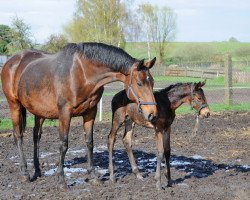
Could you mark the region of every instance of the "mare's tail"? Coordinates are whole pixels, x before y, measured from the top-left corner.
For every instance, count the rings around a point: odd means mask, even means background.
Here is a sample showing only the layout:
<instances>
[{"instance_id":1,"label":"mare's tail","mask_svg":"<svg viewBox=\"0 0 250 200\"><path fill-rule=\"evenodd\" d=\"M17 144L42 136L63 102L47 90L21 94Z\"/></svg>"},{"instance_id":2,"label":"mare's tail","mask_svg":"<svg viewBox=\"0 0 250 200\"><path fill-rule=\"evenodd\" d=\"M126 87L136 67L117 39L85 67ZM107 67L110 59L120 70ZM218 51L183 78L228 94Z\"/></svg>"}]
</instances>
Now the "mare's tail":
<instances>
[{"instance_id":1,"label":"mare's tail","mask_svg":"<svg viewBox=\"0 0 250 200\"><path fill-rule=\"evenodd\" d=\"M20 106L21 112L20 110L21 113L19 127L20 125L20 131L22 134L25 130L26 126L26 111L25 106L24 108L21 104Z\"/></svg>"}]
</instances>

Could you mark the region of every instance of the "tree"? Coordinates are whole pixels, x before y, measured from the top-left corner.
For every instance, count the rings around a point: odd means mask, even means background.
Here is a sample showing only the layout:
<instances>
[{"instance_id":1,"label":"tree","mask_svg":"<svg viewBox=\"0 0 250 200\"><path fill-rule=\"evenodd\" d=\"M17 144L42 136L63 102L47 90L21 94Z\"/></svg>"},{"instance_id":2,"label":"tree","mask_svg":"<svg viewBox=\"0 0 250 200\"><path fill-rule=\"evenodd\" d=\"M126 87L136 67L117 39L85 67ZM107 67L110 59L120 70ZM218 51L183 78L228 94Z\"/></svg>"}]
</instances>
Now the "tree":
<instances>
[{"instance_id":1,"label":"tree","mask_svg":"<svg viewBox=\"0 0 250 200\"><path fill-rule=\"evenodd\" d=\"M42 47L43 50L49 52L49 53L53 53L57 52L63 48L68 42L65 36L60 34L59 35L53 34L48 38L48 40Z\"/></svg>"},{"instance_id":2,"label":"tree","mask_svg":"<svg viewBox=\"0 0 250 200\"><path fill-rule=\"evenodd\" d=\"M234 37L230 37L228 41L231 42L240 42Z\"/></svg>"},{"instance_id":3,"label":"tree","mask_svg":"<svg viewBox=\"0 0 250 200\"><path fill-rule=\"evenodd\" d=\"M163 63L166 52L167 43L173 40L175 36L176 30L176 15L172 9L168 7L164 7L166 6L160 8L156 6L153 6L149 4L142 4L140 7L139 12L142 17L146 19L143 24L146 28L145 29L147 35L146 38L152 42L152 46L156 49L157 52L159 52L159 59L160 63ZM142 31L144 34L146 33Z\"/></svg>"},{"instance_id":4,"label":"tree","mask_svg":"<svg viewBox=\"0 0 250 200\"><path fill-rule=\"evenodd\" d=\"M124 33L123 33L126 20L128 19L128 15L125 4L120 2L120 0L77 0L77 9L74 16L73 20L68 24L64 28L65 32L71 41L76 42L92 41L99 42L103 42L117 46L121 46L125 41Z\"/></svg>"},{"instance_id":5,"label":"tree","mask_svg":"<svg viewBox=\"0 0 250 200\"><path fill-rule=\"evenodd\" d=\"M7 48L8 42L9 44L11 40L10 37L10 30L11 30L9 26L5 25L0 25L0 54L8 54L8 50Z\"/></svg>"},{"instance_id":6,"label":"tree","mask_svg":"<svg viewBox=\"0 0 250 200\"><path fill-rule=\"evenodd\" d=\"M23 20L18 18L19 17L14 17L12 21L11 29L10 34L10 38L11 40L9 44L7 45L8 51L11 54L13 54L20 50L33 47L33 43L31 39L31 31L30 33L31 27L26 24L25 24Z\"/></svg>"}]
</instances>

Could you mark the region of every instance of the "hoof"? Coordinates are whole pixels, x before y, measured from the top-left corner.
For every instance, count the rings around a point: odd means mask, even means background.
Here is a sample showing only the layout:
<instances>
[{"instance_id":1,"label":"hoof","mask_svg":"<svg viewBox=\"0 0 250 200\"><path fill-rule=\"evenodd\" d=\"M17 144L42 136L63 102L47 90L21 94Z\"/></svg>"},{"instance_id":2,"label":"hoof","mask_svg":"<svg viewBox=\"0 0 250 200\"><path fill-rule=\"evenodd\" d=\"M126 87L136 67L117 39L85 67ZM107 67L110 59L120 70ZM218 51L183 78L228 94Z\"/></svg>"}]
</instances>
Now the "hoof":
<instances>
[{"instance_id":1,"label":"hoof","mask_svg":"<svg viewBox=\"0 0 250 200\"><path fill-rule=\"evenodd\" d=\"M62 183L58 183L57 185L57 189L60 190L69 191L70 189L70 188L67 184L66 182Z\"/></svg>"},{"instance_id":2,"label":"hoof","mask_svg":"<svg viewBox=\"0 0 250 200\"><path fill-rule=\"evenodd\" d=\"M21 182L30 182L30 176L28 175L21 175Z\"/></svg>"},{"instance_id":3,"label":"hoof","mask_svg":"<svg viewBox=\"0 0 250 200\"><path fill-rule=\"evenodd\" d=\"M162 183L156 183L156 189L159 190L164 190L164 189L161 184Z\"/></svg>"},{"instance_id":4,"label":"hoof","mask_svg":"<svg viewBox=\"0 0 250 200\"><path fill-rule=\"evenodd\" d=\"M93 178L92 180L89 181L93 184L92 185L98 186L101 185L101 181L97 178Z\"/></svg>"},{"instance_id":5,"label":"hoof","mask_svg":"<svg viewBox=\"0 0 250 200\"><path fill-rule=\"evenodd\" d=\"M169 182L168 180L167 187L172 187L173 183L171 179Z\"/></svg>"},{"instance_id":6,"label":"hoof","mask_svg":"<svg viewBox=\"0 0 250 200\"><path fill-rule=\"evenodd\" d=\"M144 181L144 180L143 176L139 173L136 174L137 179L140 179L138 180Z\"/></svg>"},{"instance_id":7,"label":"hoof","mask_svg":"<svg viewBox=\"0 0 250 200\"><path fill-rule=\"evenodd\" d=\"M109 181L110 185L111 183L112 185L116 183L116 180L113 176L112 178L110 177Z\"/></svg>"}]
</instances>

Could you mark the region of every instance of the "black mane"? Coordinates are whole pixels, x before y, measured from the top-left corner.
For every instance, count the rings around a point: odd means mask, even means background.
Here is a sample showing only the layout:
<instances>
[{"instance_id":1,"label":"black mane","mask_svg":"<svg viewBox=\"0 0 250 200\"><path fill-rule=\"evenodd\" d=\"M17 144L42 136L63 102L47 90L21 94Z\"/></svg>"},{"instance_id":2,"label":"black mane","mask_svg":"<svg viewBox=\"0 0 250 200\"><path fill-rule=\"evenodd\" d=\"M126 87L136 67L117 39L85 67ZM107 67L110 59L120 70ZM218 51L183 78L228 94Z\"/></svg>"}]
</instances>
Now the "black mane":
<instances>
[{"instance_id":1,"label":"black mane","mask_svg":"<svg viewBox=\"0 0 250 200\"><path fill-rule=\"evenodd\" d=\"M131 66L137 61L136 59L132 57L122 49L114 46L101 43L96 43L92 42L94 43L78 43L80 44L71 43L65 46L62 51L70 54L74 54L76 52L82 53L87 59L92 60L98 63L101 63L106 65L110 68L115 71L118 71L123 73L127 73L130 66Z\"/></svg>"},{"instance_id":2,"label":"black mane","mask_svg":"<svg viewBox=\"0 0 250 200\"><path fill-rule=\"evenodd\" d=\"M170 85L169 86L165 88L160 90L159 92L162 92L167 93L174 89L180 89L178 88L183 87L193 84L190 82L188 83L178 83Z\"/></svg>"}]
</instances>

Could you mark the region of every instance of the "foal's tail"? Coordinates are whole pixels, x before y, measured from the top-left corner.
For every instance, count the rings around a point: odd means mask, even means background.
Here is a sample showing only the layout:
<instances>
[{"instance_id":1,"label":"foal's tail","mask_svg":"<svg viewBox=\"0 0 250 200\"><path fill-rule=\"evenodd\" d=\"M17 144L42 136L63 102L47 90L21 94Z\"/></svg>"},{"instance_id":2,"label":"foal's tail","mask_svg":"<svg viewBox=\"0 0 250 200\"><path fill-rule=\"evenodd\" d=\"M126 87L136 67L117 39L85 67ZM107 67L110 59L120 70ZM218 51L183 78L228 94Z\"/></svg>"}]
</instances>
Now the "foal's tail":
<instances>
[{"instance_id":1,"label":"foal's tail","mask_svg":"<svg viewBox=\"0 0 250 200\"><path fill-rule=\"evenodd\" d=\"M21 114L19 123L20 125L19 124L20 127L20 131L22 134L25 130L26 126L26 111L25 106L24 108L21 104L20 107L20 113L21 111L20 115Z\"/></svg>"}]
</instances>

